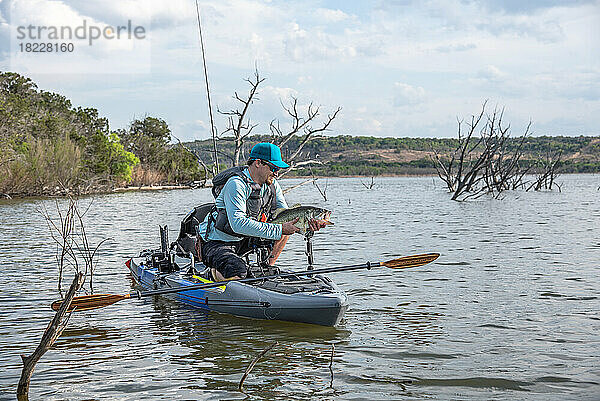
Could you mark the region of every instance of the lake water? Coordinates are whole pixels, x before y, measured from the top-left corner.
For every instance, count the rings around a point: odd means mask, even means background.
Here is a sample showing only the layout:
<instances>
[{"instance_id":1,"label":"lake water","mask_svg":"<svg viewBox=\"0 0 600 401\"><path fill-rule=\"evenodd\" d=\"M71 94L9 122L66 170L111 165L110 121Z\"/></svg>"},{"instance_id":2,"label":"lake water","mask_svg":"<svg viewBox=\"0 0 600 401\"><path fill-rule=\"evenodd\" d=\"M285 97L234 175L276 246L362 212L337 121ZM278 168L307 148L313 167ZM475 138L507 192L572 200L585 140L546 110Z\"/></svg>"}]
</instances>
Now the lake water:
<instances>
[{"instance_id":1,"label":"lake water","mask_svg":"<svg viewBox=\"0 0 600 401\"><path fill-rule=\"evenodd\" d=\"M507 193L503 200L485 199L463 203L451 202L440 181L431 177L407 178L376 178L373 190L366 189L358 178L320 180L322 187L327 180L327 202L310 183L287 193L288 202L320 205L332 210L335 224L314 235L315 263L319 267L388 260L398 256L429 252L442 253L437 262L422 267L398 271L382 269L331 274L331 278L349 295L350 308L341 324L335 328L271 321L259 321L193 310L165 298L124 301L103 309L74 314L64 334L38 364L31 382L31 400L99 400L246 399L307 399L371 400L426 399L531 400L600 399L600 175L560 176L563 192ZM39 208L55 209L55 200L0 201L0 372L0 399L13 399L21 368L20 354L31 354L53 314L48 305L57 298L55 250ZM158 225L169 224L171 239L175 239L181 219L193 206L212 200L209 189L122 193L84 198L82 206L94 200L85 219L92 245L104 238L112 238L101 248L94 288L97 293L129 293L131 285L124 262L142 249L159 247ZM302 236L292 238L280 259L281 265L304 269L306 261ZM278 345L257 363L244 384L246 395L236 391L243 372L254 357L277 340ZM289 187L301 180L283 180L283 187ZM72 281L72 271L65 280L65 287ZM332 364L330 369L332 343L335 347Z\"/></svg>"}]
</instances>

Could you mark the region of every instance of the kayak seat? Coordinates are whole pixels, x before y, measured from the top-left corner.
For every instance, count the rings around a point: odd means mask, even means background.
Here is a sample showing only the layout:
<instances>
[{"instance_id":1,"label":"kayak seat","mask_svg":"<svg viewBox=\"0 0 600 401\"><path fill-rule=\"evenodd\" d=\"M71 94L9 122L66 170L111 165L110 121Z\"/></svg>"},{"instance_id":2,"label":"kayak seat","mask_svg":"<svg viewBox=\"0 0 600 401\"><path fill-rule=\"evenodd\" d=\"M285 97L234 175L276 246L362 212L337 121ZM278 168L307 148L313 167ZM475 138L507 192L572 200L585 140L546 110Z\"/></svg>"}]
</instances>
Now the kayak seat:
<instances>
[{"instance_id":1,"label":"kayak seat","mask_svg":"<svg viewBox=\"0 0 600 401\"><path fill-rule=\"evenodd\" d=\"M179 235L177 239L171 245L171 249L174 249L176 253L181 256L188 256L191 252L197 260L200 259L195 247L196 241L197 227L206 217L215 204L211 202L196 207L189 212L184 218L181 223Z\"/></svg>"}]
</instances>

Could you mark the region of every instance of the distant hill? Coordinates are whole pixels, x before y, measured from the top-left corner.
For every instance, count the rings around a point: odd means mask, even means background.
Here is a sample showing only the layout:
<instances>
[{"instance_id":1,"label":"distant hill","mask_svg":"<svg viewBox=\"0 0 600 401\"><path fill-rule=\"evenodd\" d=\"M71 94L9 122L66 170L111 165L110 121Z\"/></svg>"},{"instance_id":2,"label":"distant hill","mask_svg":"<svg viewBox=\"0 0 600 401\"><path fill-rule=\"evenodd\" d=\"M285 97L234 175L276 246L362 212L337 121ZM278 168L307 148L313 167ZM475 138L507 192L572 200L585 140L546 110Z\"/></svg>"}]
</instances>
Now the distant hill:
<instances>
[{"instance_id":1,"label":"distant hill","mask_svg":"<svg viewBox=\"0 0 600 401\"><path fill-rule=\"evenodd\" d=\"M457 139L449 138L384 138L357 136L336 136L334 137L318 137L308 142L304 148L304 159L316 159L322 163L311 167L314 174L324 176L339 176L414 175L435 174L435 168L431 157L435 151L442 155L449 155L458 145ZM540 136L525 139L523 161L544 159L547 154L562 151L562 162L560 166L560 173L600 173L600 137L561 137ZM188 147L196 150L203 160L211 161L211 141L206 140L187 143ZM220 161L230 165L233 152L233 143L229 140L222 140L217 143L221 152ZM257 135L248 138L243 154L247 155L252 146L258 142L271 140L270 136ZM282 148L284 160L291 150L296 149L301 138L296 138ZM309 169L299 169L291 172L287 176L305 176L310 174ZM512 139L511 145L516 147L516 140Z\"/></svg>"}]
</instances>

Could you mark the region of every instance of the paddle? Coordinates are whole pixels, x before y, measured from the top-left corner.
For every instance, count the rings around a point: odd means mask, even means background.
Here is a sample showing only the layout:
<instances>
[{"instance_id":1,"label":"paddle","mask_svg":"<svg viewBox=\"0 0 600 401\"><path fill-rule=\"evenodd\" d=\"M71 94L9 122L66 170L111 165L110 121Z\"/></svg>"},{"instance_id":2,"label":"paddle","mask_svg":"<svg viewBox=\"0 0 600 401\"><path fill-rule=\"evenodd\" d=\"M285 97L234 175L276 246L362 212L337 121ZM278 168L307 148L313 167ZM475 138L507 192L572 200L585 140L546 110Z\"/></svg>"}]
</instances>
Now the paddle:
<instances>
[{"instance_id":1,"label":"paddle","mask_svg":"<svg viewBox=\"0 0 600 401\"><path fill-rule=\"evenodd\" d=\"M437 252L403 257L383 262L367 263L361 264L319 269L308 270L297 272L289 272L259 277L255 277L236 280L230 280L208 283L196 284L185 287L171 288L142 292L137 292L123 295L115 294L100 294L75 297L72 301L69 310L82 311L104 307L115 303L125 299L139 298L149 296L182 292L191 290L212 288L222 286L232 282L247 283L257 282L269 279L311 275L363 269L369 269L377 267L387 267L393 269L401 269L421 266L429 263L437 259L440 255ZM51 306L53 310L58 310L62 301L54 301Z\"/></svg>"}]
</instances>

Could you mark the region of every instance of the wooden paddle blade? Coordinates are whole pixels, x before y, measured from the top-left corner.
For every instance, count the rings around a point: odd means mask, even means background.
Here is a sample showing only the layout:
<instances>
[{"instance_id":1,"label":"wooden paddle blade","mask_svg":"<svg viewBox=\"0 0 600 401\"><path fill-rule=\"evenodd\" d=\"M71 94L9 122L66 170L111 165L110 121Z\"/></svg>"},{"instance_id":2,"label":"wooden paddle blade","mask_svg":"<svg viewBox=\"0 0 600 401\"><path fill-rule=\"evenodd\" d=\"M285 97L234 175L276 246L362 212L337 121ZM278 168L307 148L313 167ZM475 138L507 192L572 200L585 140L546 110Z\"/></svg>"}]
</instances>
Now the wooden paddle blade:
<instances>
[{"instance_id":1,"label":"wooden paddle blade","mask_svg":"<svg viewBox=\"0 0 600 401\"><path fill-rule=\"evenodd\" d=\"M100 308L111 305L124 299L131 298L130 294L123 295L115 294L94 294L96 295L80 296L74 298L68 310L69 312L74 310L77 311L83 311ZM56 301L51 304L52 309L56 311L60 308L62 301Z\"/></svg>"},{"instance_id":2,"label":"wooden paddle blade","mask_svg":"<svg viewBox=\"0 0 600 401\"><path fill-rule=\"evenodd\" d=\"M406 268L415 267L421 266L432 262L437 259L441 255L438 253L427 253L429 254L424 254L408 256L384 262L380 262L380 265L385 266L389 268L398 269Z\"/></svg>"}]
</instances>

